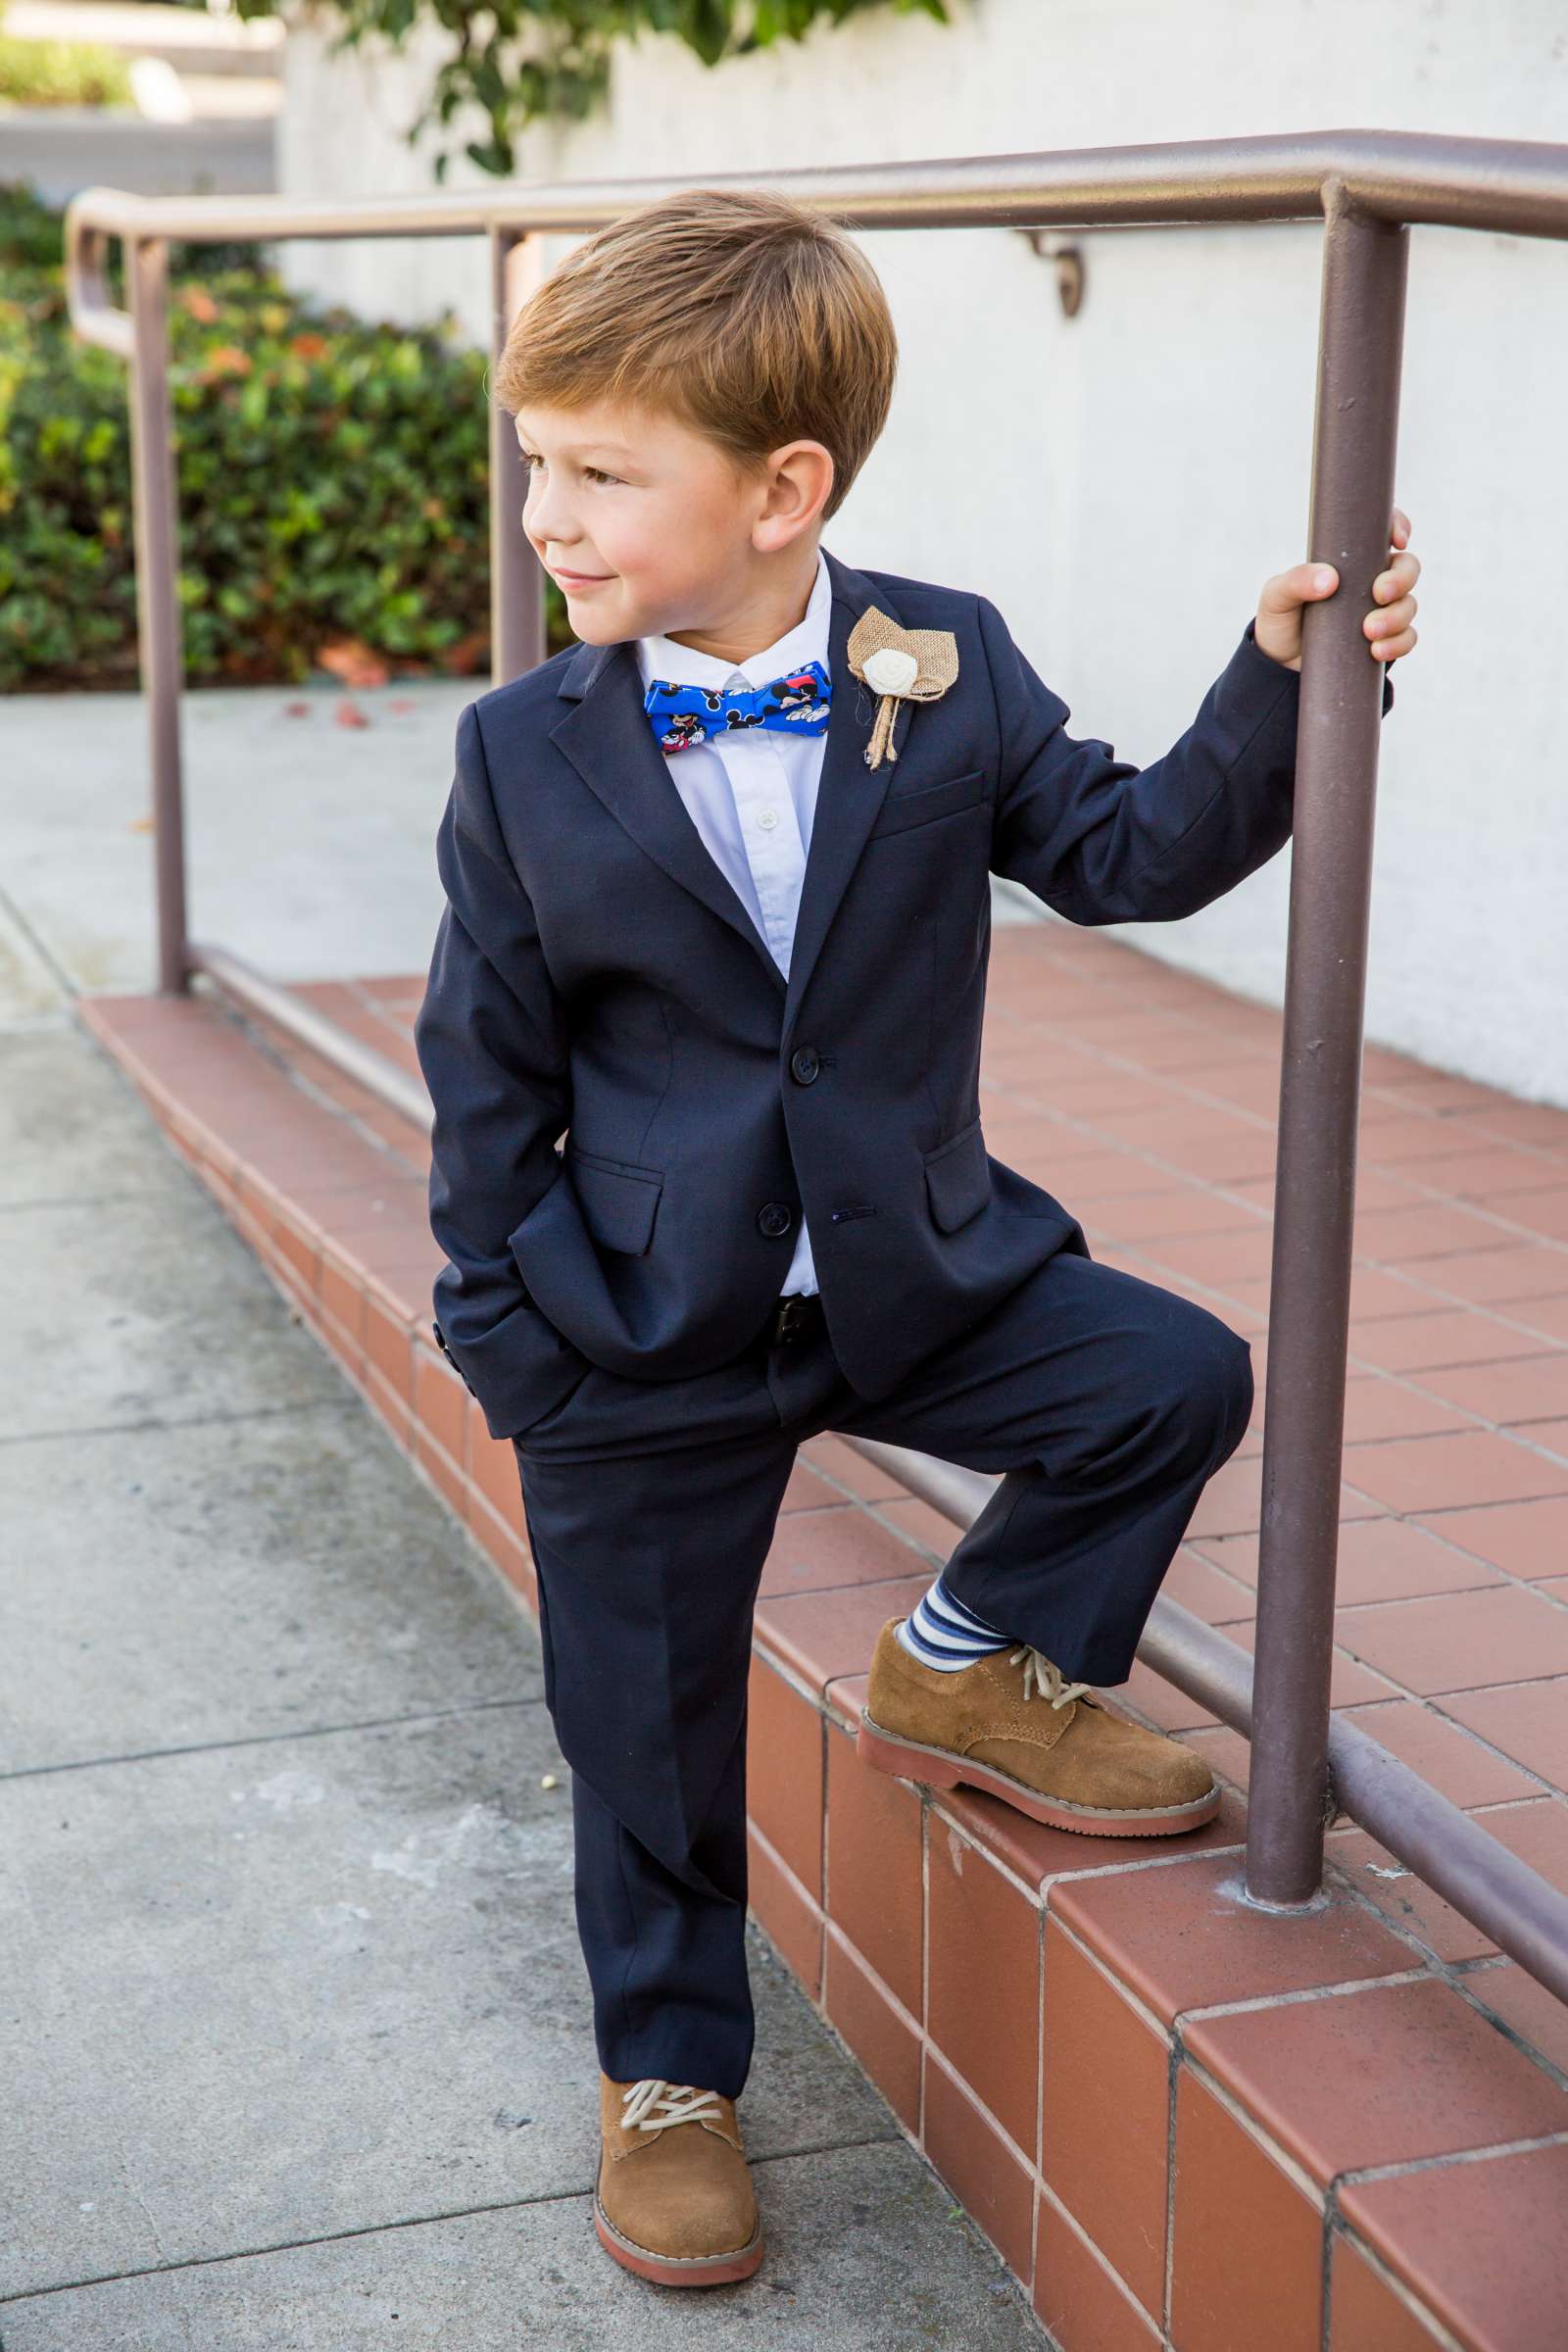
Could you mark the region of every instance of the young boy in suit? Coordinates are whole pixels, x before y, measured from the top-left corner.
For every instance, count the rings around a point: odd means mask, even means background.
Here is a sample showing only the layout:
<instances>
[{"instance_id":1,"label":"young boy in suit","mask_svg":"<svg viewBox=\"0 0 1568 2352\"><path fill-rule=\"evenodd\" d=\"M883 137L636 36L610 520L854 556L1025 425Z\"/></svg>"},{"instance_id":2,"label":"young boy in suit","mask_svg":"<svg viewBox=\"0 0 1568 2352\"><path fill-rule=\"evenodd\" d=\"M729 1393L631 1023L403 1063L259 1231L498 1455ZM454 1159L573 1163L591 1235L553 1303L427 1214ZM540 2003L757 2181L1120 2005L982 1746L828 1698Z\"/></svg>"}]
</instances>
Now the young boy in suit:
<instances>
[{"instance_id":1,"label":"young boy in suit","mask_svg":"<svg viewBox=\"0 0 1568 2352\"><path fill-rule=\"evenodd\" d=\"M985 597L847 564L818 543L885 422L898 352L883 290L859 247L828 221L769 193L694 189L634 211L579 244L516 316L495 379L530 469L525 534L565 594L576 644L466 708L436 854L447 897L415 1037L434 1107L430 1222L448 1262L434 1284L435 1337L516 1456L537 1582L546 1700L572 1776L576 1907L601 2067L597 2230L609 2253L644 2278L684 2284L743 2278L761 2259L760 2224L734 2109L752 2059L744 1754L753 1602L798 1446L824 1430L869 1435L1003 1476L926 1596L878 1636L858 1747L867 1764L941 1787L961 1779L1063 1828L1151 1836L1209 1820L1220 1792L1195 1750L1106 1711L1090 1689L1126 1680L1146 1619L1204 1483L1241 1442L1254 1397L1248 1344L1202 1306L1093 1259L1071 1210L985 1151L978 1082L993 871L1079 923L1179 918L1216 899L1273 857L1290 835L1302 606L1339 583L1307 564L1278 574L1178 744L1142 772L1064 727L1068 715ZM1403 552L1375 582L1370 653L1387 661L1411 647L1416 557Z\"/></svg>"}]
</instances>

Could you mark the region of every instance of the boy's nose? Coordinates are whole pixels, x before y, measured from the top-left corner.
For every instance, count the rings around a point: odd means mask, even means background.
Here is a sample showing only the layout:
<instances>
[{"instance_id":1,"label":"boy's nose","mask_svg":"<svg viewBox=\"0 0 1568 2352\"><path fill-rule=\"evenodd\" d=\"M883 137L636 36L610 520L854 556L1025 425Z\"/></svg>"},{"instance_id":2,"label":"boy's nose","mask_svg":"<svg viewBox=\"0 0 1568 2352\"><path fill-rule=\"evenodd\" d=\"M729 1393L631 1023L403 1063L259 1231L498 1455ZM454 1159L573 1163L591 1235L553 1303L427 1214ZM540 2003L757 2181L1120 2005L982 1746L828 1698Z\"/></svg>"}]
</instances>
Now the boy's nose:
<instances>
[{"instance_id":1,"label":"boy's nose","mask_svg":"<svg viewBox=\"0 0 1568 2352\"><path fill-rule=\"evenodd\" d=\"M562 507L560 495L552 489L534 486L530 490L523 509L522 518L525 529L541 553L551 554L571 543L570 519Z\"/></svg>"}]
</instances>

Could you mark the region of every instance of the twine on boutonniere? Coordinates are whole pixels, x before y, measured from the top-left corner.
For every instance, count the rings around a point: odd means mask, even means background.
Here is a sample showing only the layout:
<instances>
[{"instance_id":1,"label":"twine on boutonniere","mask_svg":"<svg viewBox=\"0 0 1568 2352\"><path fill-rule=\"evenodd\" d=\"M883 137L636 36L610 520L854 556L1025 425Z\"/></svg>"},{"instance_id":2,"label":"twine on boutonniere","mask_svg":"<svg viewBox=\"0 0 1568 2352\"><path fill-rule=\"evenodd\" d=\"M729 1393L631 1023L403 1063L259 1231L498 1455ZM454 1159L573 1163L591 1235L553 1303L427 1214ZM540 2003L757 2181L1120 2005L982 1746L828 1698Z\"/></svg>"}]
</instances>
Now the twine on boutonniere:
<instances>
[{"instance_id":1,"label":"twine on boutonniere","mask_svg":"<svg viewBox=\"0 0 1568 2352\"><path fill-rule=\"evenodd\" d=\"M893 733L900 701L933 701L946 692L958 676L957 641L951 631L905 629L873 605L860 613L847 641L846 656L851 671L881 697L872 732L864 753L867 765L876 769L885 755L890 762L899 757Z\"/></svg>"}]
</instances>

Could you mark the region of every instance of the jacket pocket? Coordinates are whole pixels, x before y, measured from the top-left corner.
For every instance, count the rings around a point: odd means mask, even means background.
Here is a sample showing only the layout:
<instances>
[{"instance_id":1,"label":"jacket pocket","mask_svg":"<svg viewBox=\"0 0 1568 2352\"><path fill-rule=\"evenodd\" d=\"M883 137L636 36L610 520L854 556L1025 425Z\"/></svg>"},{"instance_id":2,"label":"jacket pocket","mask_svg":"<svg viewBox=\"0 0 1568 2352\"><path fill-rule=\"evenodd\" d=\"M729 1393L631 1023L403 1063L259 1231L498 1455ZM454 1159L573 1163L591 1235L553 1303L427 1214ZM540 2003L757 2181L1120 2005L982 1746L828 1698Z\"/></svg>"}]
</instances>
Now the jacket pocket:
<instances>
[{"instance_id":1,"label":"jacket pocket","mask_svg":"<svg viewBox=\"0 0 1568 2352\"><path fill-rule=\"evenodd\" d=\"M564 1154L591 1237L604 1248L629 1254L644 1254L650 1247L664 1172L595 1153L573 1145L568 1136Z\"/></svg>"},{"instance_id":2,"label":"jacket pocket","mask_svg":"<svg viewBox=\"0 0 1568 2352\"><path fill-rule=\"evenodd\" d=\"M990 1167L983 1135L979 1115L950 1139L922 1156L931 1215L940 1230L954 1232L979 1213L991 1199Z\"/></svg>"},{"instance_id":3,"label":"jacket pocket","mask_svg":"<svg viewBox=\"0 0 1568 2352\"><path fill-rule=\"evenodd\" d=\"M892 789L866 839L870 840L956 812L984 800L987 793L986 771L977 769L931 786L906 792Z\"/></svg>"}]
</instances>

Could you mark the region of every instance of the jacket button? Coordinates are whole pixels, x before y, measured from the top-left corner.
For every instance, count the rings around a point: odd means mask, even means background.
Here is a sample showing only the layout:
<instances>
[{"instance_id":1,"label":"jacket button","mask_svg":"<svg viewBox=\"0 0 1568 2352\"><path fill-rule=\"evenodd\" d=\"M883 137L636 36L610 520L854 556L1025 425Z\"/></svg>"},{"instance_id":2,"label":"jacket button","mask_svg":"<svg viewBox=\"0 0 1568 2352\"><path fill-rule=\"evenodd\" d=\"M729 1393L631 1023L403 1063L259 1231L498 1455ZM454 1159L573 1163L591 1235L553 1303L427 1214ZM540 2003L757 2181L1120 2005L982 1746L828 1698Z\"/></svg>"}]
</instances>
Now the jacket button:
<instances>
[{"instance_id":1,"label":"jacket button","mask_svg":"<svg viewBox=\"0 0 1568 2352\"><path fill-rule=\"evenodd\" d=\"M808 1046L802 1046L792 1054L790 1066L795 1080L808 1085L818 1075L820 1064L816 1051Z\"/></svg>"},{"instance_id":2,"label":"jacket button","mask_svg":"<svg viewBox=\"0 0 1568 2352\"><path fill-rule=\"evenodd\" d=\"M776 1201L764 1203L759 1212L757 1221L760 1229L766 1237L778 1237L788 1232L793 1222L793 1211L787 1203Z\"/></svg>"}]
</instances>

